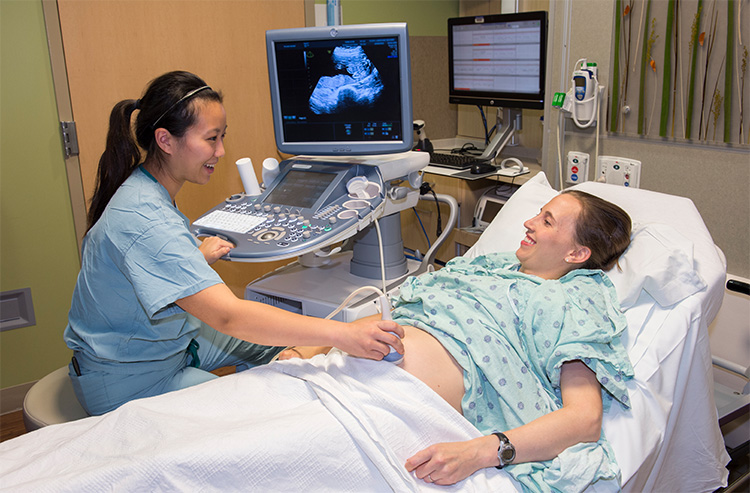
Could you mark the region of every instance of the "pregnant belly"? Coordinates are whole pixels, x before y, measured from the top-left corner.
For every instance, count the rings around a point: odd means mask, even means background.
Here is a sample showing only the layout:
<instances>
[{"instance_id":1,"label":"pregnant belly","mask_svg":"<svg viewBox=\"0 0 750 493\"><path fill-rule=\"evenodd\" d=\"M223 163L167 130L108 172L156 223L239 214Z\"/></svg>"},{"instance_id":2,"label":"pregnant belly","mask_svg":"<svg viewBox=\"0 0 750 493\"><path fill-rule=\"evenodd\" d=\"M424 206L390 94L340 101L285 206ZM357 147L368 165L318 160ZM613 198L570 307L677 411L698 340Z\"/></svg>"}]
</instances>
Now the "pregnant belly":
<instances>
[{"instance_id":1,"label":"pregnant belly","mask_svg":"<svg viewBox=\"0 0 750 493\"><path fill-rule=\"evenodd\" d=\"M405 331L403 341L405 352L403 361L399 366L423 382L442 397L461 414L461 401L464 395L463 370L439 342L430 334L412 326L403 326Z\"/></svg>"}]
</instances>

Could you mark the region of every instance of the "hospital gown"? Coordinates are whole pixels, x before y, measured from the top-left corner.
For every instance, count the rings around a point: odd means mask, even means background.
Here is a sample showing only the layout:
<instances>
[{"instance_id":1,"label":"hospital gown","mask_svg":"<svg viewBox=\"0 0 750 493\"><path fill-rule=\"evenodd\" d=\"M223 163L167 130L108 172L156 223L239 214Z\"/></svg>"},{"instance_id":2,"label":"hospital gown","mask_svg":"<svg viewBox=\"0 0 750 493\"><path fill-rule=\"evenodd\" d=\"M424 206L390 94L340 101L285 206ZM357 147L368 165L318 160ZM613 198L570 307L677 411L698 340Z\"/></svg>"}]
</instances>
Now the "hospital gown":
<instances>
[{"instance_id":1,"label":"hospital gown","mask_svg":"<svg viewBox=\"0 0 750 493\"><path fill-rule=\"evenodd\" d=\"M626 408L630 405L625 381L633 376L633 370L620 339L627 322L619 308L613 285L600 270L576 270L557 280L548 280L518 272L519 265L514 253L483 255L474 259L457 257L439 271L406 280L395 303L393 318L401 324L412 325L428 332L439 340L464 370L465 393L462 402L463 415L485 434L513 429L562 407L560 388L560 369L565 361L581 360L594 372L602 388L604 410L608 409L614 401ZM506 468L528 491L579 491L599 479L612 479L620 475L610 447L603 436L597 443L578 444L566 450L552 461L517 464Z\"/></svg>"}]
</instances>

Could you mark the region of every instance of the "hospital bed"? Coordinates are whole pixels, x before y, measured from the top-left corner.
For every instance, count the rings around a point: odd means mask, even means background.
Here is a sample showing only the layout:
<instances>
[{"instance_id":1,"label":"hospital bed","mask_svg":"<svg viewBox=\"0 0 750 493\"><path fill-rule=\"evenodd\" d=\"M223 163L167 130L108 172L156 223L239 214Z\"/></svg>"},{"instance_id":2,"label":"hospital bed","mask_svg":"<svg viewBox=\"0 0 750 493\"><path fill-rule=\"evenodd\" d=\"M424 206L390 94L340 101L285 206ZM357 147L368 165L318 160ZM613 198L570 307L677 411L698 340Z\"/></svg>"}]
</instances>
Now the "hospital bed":
<instances>
[{"instance_id":1,"label":"hospital bed","mask_svg":"<svg viewBox=\"0 0 750 493\"><path fill-rule=\"evenodd\" d=\"M277 362L162 396L134 401L106 415L47 427L0 444L0 489L18 491L175 490L318 491L514 491L521 489L506 472L492 468L479 471L451 488L424 483L406 472L402 464L415 452L435 442L463 440L478 436L479 432L426 386L393 364L352 358L336 350L312 359ZM633 244L610 274L630 325L624 338L636 375L629 383L632 412L613 405L604 416L603 427L618 460L624 491L712 491L726 483L728 457L718 425L712 390L712 373L707 327L717 313L723 296L725 262L690 199L597 183L584 183L574 187L598 195L627 209L634 221ZM515 249L524 233L522 223L557 193L540 173L514 194L467 255ZM591 484L589 491L614 491L618 486L612 482Z\"/></svg>"}]
</instances>

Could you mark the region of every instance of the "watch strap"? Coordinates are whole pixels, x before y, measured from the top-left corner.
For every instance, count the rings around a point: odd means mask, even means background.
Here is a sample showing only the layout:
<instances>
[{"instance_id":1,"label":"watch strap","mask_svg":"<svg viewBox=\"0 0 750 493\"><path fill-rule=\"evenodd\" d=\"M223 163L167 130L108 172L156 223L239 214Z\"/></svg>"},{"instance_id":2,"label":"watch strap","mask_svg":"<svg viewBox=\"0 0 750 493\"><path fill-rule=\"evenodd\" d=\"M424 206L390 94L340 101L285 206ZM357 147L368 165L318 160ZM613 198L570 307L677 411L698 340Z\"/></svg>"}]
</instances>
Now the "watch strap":
<instances>
[{"instance_id":1,"label":"watch strap","mask_svg":"<svg viewBox=\"0 0 750 493\"><path fill-rule=\"evenodd\" d=\"M495 466L496 469L503 469L507 465L511 463L515 457L515 450L513 446L507 436L500 432L495 432L492 434L496 436L499 440L498 453L497 455L500 462L500 466ZM502 459L501 454L501 450L505 448L506 446L513 450L513 455L510 460L506 462Z\"/></svg>"}]
</instances>

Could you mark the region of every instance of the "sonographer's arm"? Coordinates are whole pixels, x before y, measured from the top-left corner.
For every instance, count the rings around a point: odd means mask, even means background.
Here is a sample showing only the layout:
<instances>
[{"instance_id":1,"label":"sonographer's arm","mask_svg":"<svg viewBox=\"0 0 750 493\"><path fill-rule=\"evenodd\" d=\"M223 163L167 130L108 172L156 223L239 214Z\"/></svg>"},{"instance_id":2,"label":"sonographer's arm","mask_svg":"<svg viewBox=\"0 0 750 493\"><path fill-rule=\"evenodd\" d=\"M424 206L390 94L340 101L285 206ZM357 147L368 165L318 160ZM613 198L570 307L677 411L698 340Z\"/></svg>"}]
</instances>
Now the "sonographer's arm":
<instances>
[{"instance_id":1,"label":"sonographer's arm","mask_svg":"<svg viewBox=\"0 0 750 493\"><path fill-rule=\"evenodd\" d=\"M217 284L190 296L177 300L177 305L213 328L234 337L259 344L279 346L293 345L310 346L333 346L355 356L379 360L389 353L389 345L394 347L399 353L403 354L403 345L400 338L404 336L403 328L395 322L375 319L366 319L348 323L322 319L295 314L269 305L237 298L225 284Z\"/></svg>"},{"instance_id":2,"label":"sonographer's arm","mask_svg":"<svg viewBox=\"0 0 750 493\"><path fill-rule=\"evenodd\" d=\"M331 346L299 346L295 345L289 347L280 353L279 352L278 360L285 360L298 358L307 359L319 354L326 354L331 350ZM377 313L372 315L364 317L358 320L358 322L373 321L381 320L381 315Z\"/></svg>"}]
</instances>

